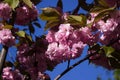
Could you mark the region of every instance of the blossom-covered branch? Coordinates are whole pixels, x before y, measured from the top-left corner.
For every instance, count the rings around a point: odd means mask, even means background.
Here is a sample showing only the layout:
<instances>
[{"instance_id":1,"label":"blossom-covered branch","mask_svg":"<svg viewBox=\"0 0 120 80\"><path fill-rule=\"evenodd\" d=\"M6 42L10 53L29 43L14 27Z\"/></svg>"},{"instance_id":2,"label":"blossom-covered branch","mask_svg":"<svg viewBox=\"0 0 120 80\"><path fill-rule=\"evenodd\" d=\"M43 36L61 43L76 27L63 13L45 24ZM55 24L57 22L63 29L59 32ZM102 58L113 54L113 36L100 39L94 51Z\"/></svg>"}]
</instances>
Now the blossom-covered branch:
<instances>
[{"instance_id":1,"label":"blossom-covered branch","mask_svg":"<svg viewBox=\"0 0 120 80\"><path fill-rule=\"evenodd\" d=\"M42 1L40 0L1 0L0 3L0 46L4 46L3 47L0 58L0 70L2 75L1 76L3 80L50 80L50 79L49 75L45 72L48 71L46 70L53 71L56 66L61 63L68 61L68 66L66 70L55 78L55 80L57 80L60 78L72 69L86 60L90 60L88 61L96 65L101 66L109 70L119 69L120 67L120 38L120 11L119 9L120 5L120 1L118 0L111 1L109 0L93 0L93 2L87 4L87 0L78 0L78 4L75 9L76 10L68 11L64 12L63 7L63 0L58 0L57 2L57 6L55 7L48 7L42 8L42 12L38 10L35 4L39 4L37 3ZM6 61L5 60L7 55L8 47L11 48L13 45L16 50L16 54L15 59L14 61ZM89 45L86 57L80 60L71 66L69 66L69 62L71 59L75 59L81 57L82 54L84 54L84 48ZM44 32L40 30L35 30L42 27L41 26L39 22L44 19L46 22L44 29L44 30L48 30L46 34L41 36L38 33ZM81 13L81 8L87 11L86 13ZM4 67L4 65L5 61L6 64Z\"/></svg>"}]
</instances>

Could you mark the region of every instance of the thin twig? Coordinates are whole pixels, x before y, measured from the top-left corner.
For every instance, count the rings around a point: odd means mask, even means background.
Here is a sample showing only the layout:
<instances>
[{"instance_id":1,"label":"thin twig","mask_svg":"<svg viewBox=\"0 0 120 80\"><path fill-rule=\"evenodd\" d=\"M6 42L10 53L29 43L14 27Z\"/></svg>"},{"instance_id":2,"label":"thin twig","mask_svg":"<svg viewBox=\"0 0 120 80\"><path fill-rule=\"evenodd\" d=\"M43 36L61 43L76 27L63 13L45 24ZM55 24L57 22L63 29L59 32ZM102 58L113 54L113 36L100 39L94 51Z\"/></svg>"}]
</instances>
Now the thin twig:
<instances>
[{"instance_id":1,"label":"thin twig","mask_svg":"<svg viewBox=\"0 0 120 80\"><path fill-rule=\"evenodd\" d=\"M77 14L80 8L80 4L79 0L78 0L78 4L76 8L74 10L72 14Z\"/></svg>"},{"instance_id":2,"label":"thin twig","mask_svg":"<svg viewBox=\"0 0 120 80\"><path fill-rule=\"evenodd\" d=\"M89 59L89 57L90 57L96 54L97 52L93 54L89 54L84 58L74 64L68 68L55 78L54 80L58 80L65 74L78 65L83 62Z\"/></svg>"},{"instance_id":3,"label":"thin twig","mask_svg":"<svg viewBox=\"0 0 120 80\"><path fill-rule=\"evenodd\" d=\"M0 58L0 74L1 76L2 72L5 61L7 55L8 49L8 47L4 46L3 47L1 51Z\"/></svg>"},{"instance_id":4,"label":"thin twig","mask_svg":"<svg viewBox=\"0 0 120 80\"><path fill-rule=\"evenodd\" d=\"M68 60L67 68L69 68L70 64L70 60Z\"/></svg>"}]
</instances>

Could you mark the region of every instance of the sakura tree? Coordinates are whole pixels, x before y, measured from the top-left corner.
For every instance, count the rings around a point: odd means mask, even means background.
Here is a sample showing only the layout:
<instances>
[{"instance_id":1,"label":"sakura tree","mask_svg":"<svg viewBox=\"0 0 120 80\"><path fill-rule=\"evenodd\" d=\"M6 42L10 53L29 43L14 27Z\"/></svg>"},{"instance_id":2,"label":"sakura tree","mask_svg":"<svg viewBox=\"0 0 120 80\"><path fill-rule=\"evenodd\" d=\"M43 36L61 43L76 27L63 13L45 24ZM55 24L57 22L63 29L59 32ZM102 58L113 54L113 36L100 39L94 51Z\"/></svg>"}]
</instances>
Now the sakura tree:
<instances>
[{"instance_id":1,"label":"sakura tree","mask_svg":"<svg viewBox=\"0 0 120 80\"><path fill-rule=\"evenodd\" d=\"M120 1L118 0L93 0L93 2L88 4L85 0L78 0L78 4L76 8L72 11L64 12L63 10L64 6L62 4L62 0L58 0L56 7L45 7L41 9L42 13L39 13L39 11L36 7L37 4L40 4L41 0L0 0L0 43L2 47L0 57L0 72L1 80L50 80L50 76L46 73L47 70L51 71L59 64L68 61L68 68L55 78L54 80L59 80L65 74L78 65L87 60L91 63L95 64L95 65L104 67L106 69L115 71L116 77L116 79L120 79L119 74L117 74L118 69L120 69L120 9ZM39 19L44 20L46 23L44 27L44 30L48 32L47 33L40 36L35 35L36 28L35 27L41 28L41 26L39 22ZM14 46L17 49L16 54L15 61L10 61L6 60L6 57L9 53L9 48ZM82 59L70 66L69 65L70 61L80 57L83 53L83 48L88 47L87 55ZM84 14L79 12L81 8L87 11L88 12ZM42 31L40 31L36 33L40 33Z\"/></svg>"}]
</instances>

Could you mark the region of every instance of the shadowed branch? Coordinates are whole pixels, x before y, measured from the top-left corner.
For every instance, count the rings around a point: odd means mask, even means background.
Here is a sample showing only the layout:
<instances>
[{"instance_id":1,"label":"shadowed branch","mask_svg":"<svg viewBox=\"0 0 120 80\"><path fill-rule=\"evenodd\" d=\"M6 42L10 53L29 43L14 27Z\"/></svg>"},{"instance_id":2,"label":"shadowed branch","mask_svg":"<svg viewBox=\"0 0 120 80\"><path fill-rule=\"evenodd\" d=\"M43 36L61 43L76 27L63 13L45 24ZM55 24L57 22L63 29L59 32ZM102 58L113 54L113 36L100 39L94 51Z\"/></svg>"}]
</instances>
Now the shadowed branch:
<instances>
[{"instance_id":1,"label":"shadowed branch","mask_svg":"<svg viewBox=\"0 0 120 80\"><path fill-rule=\"evenodd\" d=\"M2 72L5 61L8 50L8 47L4 46L3 47L0 54L0 74L1 76Z\"/></svg>"}]
</instances>

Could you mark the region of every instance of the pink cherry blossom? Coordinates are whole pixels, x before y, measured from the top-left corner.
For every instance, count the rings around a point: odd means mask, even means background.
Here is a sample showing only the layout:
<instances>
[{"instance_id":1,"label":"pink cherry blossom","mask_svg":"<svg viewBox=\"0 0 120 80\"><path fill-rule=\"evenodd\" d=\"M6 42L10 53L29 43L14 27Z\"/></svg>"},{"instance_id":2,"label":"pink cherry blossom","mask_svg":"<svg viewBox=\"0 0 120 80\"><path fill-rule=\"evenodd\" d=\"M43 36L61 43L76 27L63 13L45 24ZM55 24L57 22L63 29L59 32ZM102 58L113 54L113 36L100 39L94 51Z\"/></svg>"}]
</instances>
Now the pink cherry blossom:
<instances>
[{"instance_id":1,"label":"pink cherry blossom","mask_svg":"<svg viewBox=\"0 0 120 80\"><path fill-rule=\"evenodd\" d=\"M11 11L12 11L9 5L7 4L9 3L0 3L0 17L5 20L8 20L9 19L11 15Z\"/></svg>"},{"instance_id":2,"label":"pink cherry blossom","mask_svg":"<svg viewBox=\"0 0 120 80\"><path fill-rule=\"evenodd\" d=\"M59 30L58 31L50 30L46 38L48 40L49 44L47 49L46 54L50 60L60 62L58 63L72 59L74 59L80 56L84 47L87 45L81 41L79 37L81 36L77 34L81 33L80 32L78 29L78 31L74 30L75 29L71 26L69 25L71 24L62 24L59 26ZM50 37L50 33L54 33L51 35ZM49 42L50 38L51 40L53 41ZM48 37L49 35L49 39Z\"/></svg>"},{"instance_id":3,"label":"pink cherry blossom","mask_svg":"<svg viewBox=\"0 0 120 80\"><path fill-rule=\"evenodd\" d=\"M98 24L100 26L100 30L103 32L112 31L116 30L115 29L118 25L118 24L114 19L110 18L111 19L106 20L106 22L105 22L102 20L99 21Z\"/></svg>"},{"instance_id":4,"label":"pink cherry blossom","mask_svg":"<svg viewBox=\"0 0 120 80\"><path fill-rule=\"evenodd\" d=\"M16 19L15 23L19 25L25 25L29 23L37 18L38 14L37 10L35 6L32 7L34 8L30 8L27 6L22 6L24 7L20 7L16 9L17 14L16 15Z\"/></svg>"},{"instance_id":5,"label":"pink cherry blossom","mask_svg":"<svg viewBox=\"0 0 120 80\"><path fill-rule=\"evenodd\" d=\"M24 43L18 46L17 56L17 60L20 64L21 66L21 70L22 70L24 69L26 73L27 71L30 75L32 79L33 80L37 80L38 76L38 73L42 73L46 71L49 67L51 69L55 67L58 63L57 61L53 61L47 58L45 53L48 43L45 41L47 40L41 39L36 41L38 42L36 43L31 44L31 46L26 43Z\"/></svg>"},{"instance_id":6,"label":"pink cherry blossom","mask_svg":"<svg viewBox=\"0 0 120 80\"><path fill-rule=\"evenodd\" d=\"M6 67L4 68L3 69L2 79L5 80L23 80L24 77L23 76L19 71L18 69L13 70L11 67Z\"/></svg>"},{"instance_id":7,"label":"pink cherry blossom","mask_svg":"<svg viewBox=\"0 0 120 80\"><path fill-rule=\"evenodd\" d=\"M9 29L3 29L1 30L0 31L0 43L4 45L9 47L15 44L15 37L14 37Z\"/></svg>"},{"instance_id":8,"label":"pink cherry blossom","mask_svg":"<svg viewBox=\"0 0 120 80\"><path fill-rule=\"evenodd\" d=\"M51 30L52 31L48 31L48 34L46 36L47 41L50 42L54 42L55 40L55 34L54 36L55 32Z\"/></svg>"}]
</instances>

